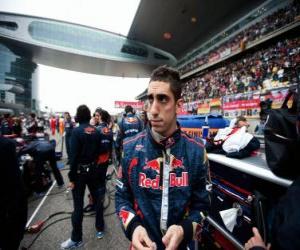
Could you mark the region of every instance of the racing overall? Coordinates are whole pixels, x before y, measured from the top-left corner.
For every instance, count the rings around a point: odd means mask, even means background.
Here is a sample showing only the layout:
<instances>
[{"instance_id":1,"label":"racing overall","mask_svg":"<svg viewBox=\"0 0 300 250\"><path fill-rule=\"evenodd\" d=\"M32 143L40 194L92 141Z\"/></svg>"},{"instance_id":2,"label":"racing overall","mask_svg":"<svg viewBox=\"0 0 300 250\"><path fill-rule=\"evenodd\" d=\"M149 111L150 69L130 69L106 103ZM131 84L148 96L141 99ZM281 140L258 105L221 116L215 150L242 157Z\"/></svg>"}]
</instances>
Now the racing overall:
<instances>
[{"instance_id":1,"label":"racing overall","mask_svg":"<svg viewBox=\"0 0 300 250\"><path fill-rule=\"evenodd\" d=\"M96 219L95 226L97 231L101 231L103 226L103 218L99 212L101 209L102 199L101 201L102 185L102 170L97 165L96 160L101 151L101 140L102 138L100 132L95 127L90 125L87 123L83 123L78 127L74 128L71 137L71 157L69 177L70 181L75 184L74 189L72 190L74 205L74 210L72 216L72 224L73 228L71 238L73 241L78 242L82 240L82 226L83 214L84 196L86 185L89 189L96 202Z\"/></svg>"},{"instance_id":2,"label":"racing overall","mask_svg":"<svg viewBox=\"0 0 300 250\"><path fill-rule=\"evenodd\" d=\"M196 238L200 231L203 218L200 212L207 212L209 205L209 196L206 188L208 169L208 162L203 144L201 140L192 138L185 133L178 129L169 137L158 143L153 139L151 128L147 127L144 131L124 141L124 156L122 160L122 168L117 186L116 199L116 210L126 235L130 241L134 230L138 225L142 225L146 230L151 240L154 241L159 249L166 248L162 242L162 238L169 226L176 224L182 226L184 231L184 239L179 248L184 250L189 241Z\"/></svg>"}]
</instances>

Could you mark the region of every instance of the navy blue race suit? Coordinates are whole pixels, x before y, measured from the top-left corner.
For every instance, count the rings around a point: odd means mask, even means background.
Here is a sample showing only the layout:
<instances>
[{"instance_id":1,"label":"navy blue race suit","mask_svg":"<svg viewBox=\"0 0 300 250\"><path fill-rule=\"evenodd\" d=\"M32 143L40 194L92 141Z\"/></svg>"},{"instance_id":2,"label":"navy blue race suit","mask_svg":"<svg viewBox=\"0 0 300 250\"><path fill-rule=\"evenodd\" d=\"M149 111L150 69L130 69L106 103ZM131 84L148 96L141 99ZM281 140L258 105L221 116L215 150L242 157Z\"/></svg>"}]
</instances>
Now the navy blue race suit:
<instances>
[{"instance_id":1,"label":"navy blue race suit","mask_svg":"<svg viewBox=\"0 0 300 250\"><path fill-rule=\"evenodd\" d=\"M104 229L104 223L103 212L104 214L103 204L105 196L106 186L106 174L109 163L109 159L111 155L112 148L113 134L111 130L106 123L101 123L95 127L100 132L101 136L101 141L100 143L101 151L97 159L97 166L99 173L99 192L100 196L98 198L102 202L99 202L98 206L98 210L99 218L103 218L101 220L101 226L98 226L99 230L97 231L103 231ZM91 191L91 195L93 200L93 207L95 204L95 200L98 200L97 199Z\"/></svg>"},{"instance_id":2,"label":"navy blue race suit","mask_svg":"<svg viewBox=\"0 0 300 250\"><path fill-rule=\"evenodd\" d=\"M196 239L199 234L203 217L200 213L208 211L209 203L209 195L206 189L208 169L208 160L201 140L192 138L178 128L170 137L159 143L154 140L152 136L151 128L147 126L147 129L133 137L124 141L124 153L116 195L116 210L126 235L130 241L134 230L138 225L142 225L146 229L150 239L156 243L158 249L164 249L165 247L161 240L168 227L175 224L182 225L184 232L184 239L178 249L183 249L190 240Z\"/></svg>"},{"instance_id":3,"label":"navy blue race suit","mask_svg":"<svg viewBox=\"0 0 300 250\"><path fill-rule=\"evenodd\" d=\"M35 171L38 178L38 182L41 182L38 186L42 187L42 175L45 161L48 161L54 176L56 180L58 185L60 186L64 184L63 178L57 166L55 151L55 145L50 143L49 141L43 140L36 140L31 142L20 150L18 154L20 155L24 154L28 154L33 157L34 161L36 165ZM41 192L43 190L36 190L37 192Z\"/></svg>"},{"instance_id":4,"label":"navy blue race suit","mask_svg":"<svg viewBox=\"0 0 300 250\"><path fill-rule=\"evenodd\" d=\"M72 224L73 228L71 238L74 241L78 242L82 240L82 224L83 216L84 194L87 185L93 197L95 197L96 209L96 219L95 226L97 231L103 231L104 224L103 217L101 213L102 202L101 198L103 190L102 178L103 176L101 168L97 164L97 159L101 151L101 141L102 137L100 133L95 127L90 125L87 123L83 123L78 127L74 128L71 137L71 156L69 178L70 182L74 182L75 185L72 191L74 204L74 210L72 216Z\"/></svg>"},{"instance_id":5,"label":"navy blue race suit","mask_svg":"<svg viewBox=\"0 0 300 250\"><path fill-rule=\"evenodd\" d=\"M65 130L65 138L66 148L68 159L69 160L70 160L71 148L71 136L74 126L74 124L72 120L70 119L66 119L64 124Z\"/></svg>"},{"instance_id":6,"label":"navy blue race suit","mask_svg":"<svg viewBox=\"0 0 300 250\"><path fill-rule=\"evenodd\" d=\"M19 167L17 161L15 142L9 139L0 137L0 157L1 161L0 168L1 172L0 177L0 195L1 199L0 214L0 249L7 250L17 250L24 234L27 217L27 201Z\"/></svg>"},{"instance_id":7,"label":"navy blue race suit","mask_svg":"<svg viewBox=\"0 0 300 250\"><path fill-rule=\"evenodd\" d=\"M143 126L142 122L136 115L132 114L127 114L126 117L123 117L122 120L119 125L120 130L119 137L120 135L119 141L125 140L124 139L135 135L143 130Z\"/></svg>"}]
</instances>

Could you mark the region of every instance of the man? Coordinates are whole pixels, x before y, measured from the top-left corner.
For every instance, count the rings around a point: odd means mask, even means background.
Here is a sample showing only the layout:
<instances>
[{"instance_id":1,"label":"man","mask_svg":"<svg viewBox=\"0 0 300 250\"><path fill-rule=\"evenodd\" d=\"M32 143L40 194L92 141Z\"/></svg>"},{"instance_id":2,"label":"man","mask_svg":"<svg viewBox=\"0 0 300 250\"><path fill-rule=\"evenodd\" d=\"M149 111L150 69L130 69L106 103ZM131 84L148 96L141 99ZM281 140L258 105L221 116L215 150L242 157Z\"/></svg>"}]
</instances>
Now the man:
<instances>
[{"instance_id":1,"label":"man","mask_svg":"<svg viewBox=\"0 0 300 250\"><path fill-rule=\"evenodd\" d=\"M68 159L67 164L71 163L70 162L70 150L71 136L74 126L74 124L71 117L69 112L65 112L64 114L64 118L65 136L65 140L67 155Z\"/></svg>"},{"instance_id":2,"label":"man","mask_svg":"<svg viewBox=\"0 0 300 250\"><path fill-rule=\"evenodd\" d=\"M0 134L4 136L7 135L11 135L12 133L12 120L10 116L10 114L4 114L3 119L1 121L1 129Z\"/></svg>"},{"instance_id":3,"label":"man","mask_svg":"<svg viewBox=\"0 0 300 250\"><path fill-rule=\"evenodd\" d=\"M131 242L133 249L186 249L186 245L193 239L196 239L200 231L204 213L208 210L209 202L208 192L206 190L206 186L208 170L208 162L202 140L192 138L180 130L179 125L176 121L176 113L183 103L181 96L181 85L178 72L164 66L158 68L152 73L148 89L148 106L147 111L150 124L147 129L124 142L124 155L122 161L122 167L116 193L116 211L120 219L126 235Z\"/></svg>"},{"instance_id":4,"label":"man","mask_svg":"<svg viewBox=\"0 0 300 250\"><path fill-rule=\"evenodd\" d=\"M300 214L299 210L300 204L300 200L295 197L300 197L300 176L297 176L296 180L292 184L287 190L287 191L280 199L278 203L273 210L272 217L271 226L271 230L270 234L271 236L270 243L266 245L263 240L257 228L253 227L253 237L251 237L245 245L245 250L267 250L271 249L290 250L296 250L300 249Z\"/></svg>"},{"instance_id":5,"label":"man","mask_svg":"<svg viewBox=\"0 0 300 250\"><path fill-rule=\"evenodd\" d=\"M64 183L63 178L57 166L55 151L55 143L54 141L50 142L46 140L34 140L27 145L22 148L21 149L18 154L21 155L25 154L29 154L33 159L35 163L35 171L37 178L37 184L38 190L34 190L39 193L43 191L43 181L42 176L44 168L44 164L47 160L49 162L51 169L55 178L57 182L57 186L59 187L63 187Z\"/></svg>"},{"instance_id":6,"label":"man","mask_svg":"<svg viewBox=\"0 0 300 250\"><path fill-rule=\"evenodd\" d=\"M24 187L21 179L21 175L19 167L17 163L16 150L15 143L11 140L6 138L0 137L0 157L1 161L0 168L1 173L0 176L0 195L1 199L0 214L0 249L7 250L17 250L24 234L27 215L27 200L26 200Z\"/></svg>"},{"instance_id":7,"label":"man","mask_svg":"<svg viewBox=\"0 0 300 250\"><path fill-rule=\"evenodd\" d=\"M83 245L82 236L82 227L83 213L84 195L86 186L87 184L96 205L96 221L95 225L96 229L96 237L100 239L103 237L103 229L104 225L103 218L101 211L102 205L102 195L103 191L102 174L102 169L97 166L97 159L101 151L101 143L102 137L99 131L93 126L89 124L91 117L90 109L85 105L80 105L77 109L76 120L79 124L79 127L74 128L71 137L71 156L69 178L70 182L69 187L72 191L74 203L74 210L72 216L72 224L73 228L71 237L60 245L62 249L69 249L79 247Z\"/></svg>"},{"instance_id":8,"label":"man","mask_svg":"<svg viewBox=\"0 0 300 250\"><path fill-rule=\"evenodd\" d=\"M120 130L120 134L121 138L120 139L121 141L124 140L124 139L135 135L141 131L142 131L143 127L142 121L135 115L132 106L128 105L127 105L124 110L125 111L125 115L122 119L119 125Z\"/></svg>"},{"instance_id":9,"label":"man","mask_svg":"<svg viewBox=\"0 0 300 250\"><path fill-rule=\"evenodd\" d=\"M38 124L37 122L36 115L35 113L31 113L29 117L29 120L27 126L27 132L30 134L36 134L38 129Z\"/></svg>"},{"instance_id":10,"label":"man","mask_svg":"<svg viewBox=\"0 0 300 250\"><path fill-rule=\"evenodd\" d=\"M236 119L236 120L235 124L236 128L240 128L244 126L248 128L249 126L249 124L247 120L244 116L238 116Z\"/></svg>"}]
</instances>

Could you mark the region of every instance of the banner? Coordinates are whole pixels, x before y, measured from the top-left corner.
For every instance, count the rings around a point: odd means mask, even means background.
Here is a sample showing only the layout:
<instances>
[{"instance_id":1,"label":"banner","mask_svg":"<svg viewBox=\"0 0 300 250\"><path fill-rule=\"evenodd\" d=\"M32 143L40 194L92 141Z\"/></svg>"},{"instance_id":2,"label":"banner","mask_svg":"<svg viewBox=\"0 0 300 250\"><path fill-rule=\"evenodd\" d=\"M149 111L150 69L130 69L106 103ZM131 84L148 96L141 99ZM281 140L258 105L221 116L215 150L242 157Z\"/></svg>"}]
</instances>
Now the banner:
<instances>
[{"instance_id":1,"label":"banner","mask_svg":"<svg viewBox=\"0 0 300 250\"><path fill-rule=\"evenodd\" d=\"M197 114L206 114L210 113L210 107L208 103L203 103L205 104L199 104L198 107Z\"/></svg>"},{"instance_id":2,"label":"banner","mask_svg":"<svg viewBox=\"0 0 300 250\"><path fill-rule=\"evenodd\" d=\"M221 105L221 99L219 98L214 98L212 99L211 99L209 103L210 103L210 107L222 106Z\"/></svg>"},{"instance_id":3,"label":"banner","mask_svg":"<svg viewBox=\"0 0 300 250\"><path fill-rule=\"evenodd\" d=\"M129 105L136 109L142 109L144 104L143 102L135 101L115 101L115 108L125 108L125 106Z\"/></svg>"},{"instance_id":4,"label":"banner","mask_svg":"<svg viewBox=\"0 0 300 250\"><path fill-rule=\"evenodd\" d=\"M230 110L243 109L247 109L260 108L259 103L260 105L260 100L258 99L254 99L252 100L239 100L226 103L223 104L223 110Z\"/></svg>"},{"instance_id":5,"label":"banner","mask_svg":"<svg viewBox=\"0 0 300 250\"><path fill-rule=\"evenodd\" d=\"M233 51L233 52L239 49L239 44L237 43L231 46L231 51Z\"/></svg>"},{"instance_id":6,"label":"banner","mask_svg":"<svg viewBox=\"0 0 300 250\"><path fill-rule=\"evenodd\" d=\"M221 58L222 58L231 54L231 48L226 48L225 50L220 53Z\"/></svg>"},{"instance_id":7,"label":"banner","mask_svg":"<svg viewBox=\"0 0 300 250\"><path fill-rule=\"evenodd\" d=\"M217 53L215 54L209 58L209 61L210 63L218 60L219 58L220 60L220 55L221 54Z\"/></svg>"},{"instance_id":8,"label":"banner","mask_svg":"<svg viewBox=\"0 0 300 250\"><path fill-rule=\"evenodd\" d=\"M240 116L240 115L248 117L257 118L259 117L260 105L260 93L256 91L257 92L241 93L233 95L224 96L223 99L223 103L222 107L223 111L225 117L233 117Z\"/></svg>"}]
</instances>

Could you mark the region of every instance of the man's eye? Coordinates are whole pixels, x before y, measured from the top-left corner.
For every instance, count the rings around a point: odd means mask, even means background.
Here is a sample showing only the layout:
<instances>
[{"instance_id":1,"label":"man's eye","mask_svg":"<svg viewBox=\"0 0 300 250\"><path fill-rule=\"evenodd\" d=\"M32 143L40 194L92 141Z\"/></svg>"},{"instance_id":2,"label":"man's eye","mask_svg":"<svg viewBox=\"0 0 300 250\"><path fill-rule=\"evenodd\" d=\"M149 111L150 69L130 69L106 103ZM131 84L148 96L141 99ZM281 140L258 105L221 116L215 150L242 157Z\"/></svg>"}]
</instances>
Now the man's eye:
<instances>
[{"instance_id":1,"label":"man's eye","mask_svg":"<svg viewBox=\"0 0 300 250\"><path fill-rule=\"evenodd\" d=\"M157 98L159 102L160 102L164 103L168 101L168 97L164 96L158 96Z\"/></svg>"},{"instance_id":2,"label":"man's eye","mask_svg":"<svg viewBox=\"0 0 300 250\"><path fill-rule=\"evenodd\" d=\"M147 100L148 104L152 104L153 102L153 98L150 98Z\"/></svg>"}]
</instances>

